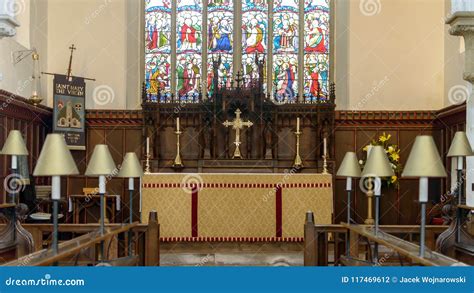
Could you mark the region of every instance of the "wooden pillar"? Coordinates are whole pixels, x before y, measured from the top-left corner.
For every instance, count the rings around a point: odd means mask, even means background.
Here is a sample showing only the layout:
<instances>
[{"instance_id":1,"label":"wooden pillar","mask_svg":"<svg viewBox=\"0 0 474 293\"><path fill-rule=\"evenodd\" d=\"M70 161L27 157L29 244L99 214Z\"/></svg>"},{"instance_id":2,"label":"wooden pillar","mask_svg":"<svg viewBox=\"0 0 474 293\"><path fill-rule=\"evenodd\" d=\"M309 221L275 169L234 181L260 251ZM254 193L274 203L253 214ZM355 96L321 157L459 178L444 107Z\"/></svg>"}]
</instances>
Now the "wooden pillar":
<instances>
[{"instance_id":1,"label":"wooden pillar","mask_svg":"<svg viewBox=\"0 0 474 293\"><path fill-rule=\"evenodd\" d=\"M160 261L159 256L159 251L160 247L159 242L159 226L157 216L157 211L151 211L149 215L148 226L146 234L145 242L146 240L145 249L145 266L159 266Z\"/></svg>"},{"instance_id":2,"label":"wooden pillar","mask_svg":"<svg viewBox=\"0 0 474 293\"><path fill-rule=\"evenodd\" d=\"M304 228L304 266L317 266L317 248L316 233L314 225L314 217L313 212L309 211L306 214L306 218Z\"/></svg>"}]
</instances>

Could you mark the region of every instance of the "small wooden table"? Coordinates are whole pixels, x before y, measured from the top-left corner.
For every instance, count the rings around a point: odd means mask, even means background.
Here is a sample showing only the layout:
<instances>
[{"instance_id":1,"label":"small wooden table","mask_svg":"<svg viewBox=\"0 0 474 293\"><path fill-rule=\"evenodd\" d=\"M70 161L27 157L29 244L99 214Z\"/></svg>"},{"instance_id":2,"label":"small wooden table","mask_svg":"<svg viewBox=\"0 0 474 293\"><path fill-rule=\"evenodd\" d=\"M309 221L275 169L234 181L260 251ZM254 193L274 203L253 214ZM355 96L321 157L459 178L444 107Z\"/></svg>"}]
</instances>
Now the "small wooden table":
<instances>
[{"instance_id":1,"label":"small wooden table","mask_svg":"<svg viewBox=\"0 0 474 293\"><path fill-rule=\"evenodd\" d=\"M85 211L89 208L95 205L100 206L100 195L87 195L82 194L78 195L69 195L68 200L69 212L73 214L73 223L77 224L81 223L80 218L81 212ZM121 205L120 195L111 195L107 194L105 197L105 208L106 212L105 214L107 220L107 210L110 215L110 219L114 220L116 215L116 211L120 211ZM84 213L83 223L87 223L87 213Z\"/></svg>"}]
</instances>

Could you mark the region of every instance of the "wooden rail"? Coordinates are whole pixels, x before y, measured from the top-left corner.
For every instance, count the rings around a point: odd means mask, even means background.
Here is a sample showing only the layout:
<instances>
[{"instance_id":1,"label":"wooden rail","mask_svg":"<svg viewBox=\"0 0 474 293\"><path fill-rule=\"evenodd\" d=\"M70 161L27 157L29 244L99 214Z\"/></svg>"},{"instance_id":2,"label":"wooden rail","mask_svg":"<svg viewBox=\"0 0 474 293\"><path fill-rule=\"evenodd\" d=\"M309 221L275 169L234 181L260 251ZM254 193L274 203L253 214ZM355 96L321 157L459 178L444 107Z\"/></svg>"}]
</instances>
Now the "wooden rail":
<instances>
[{"instance_id":1,"label":"wooden rail","mask_svg":"<svg viewBox=\"0 0 474 293\"><path fill-rule=\"evenodd\" d=\"M425 266L459 266L464 264L454 259L448 257L444 255L428 249L424 253L423 257L419 255L420 246L396 237L383 231L383 229L375 233L374 227L370 226L351 224L344 223L343 226L349 230L349 231L376 243L386 247L402 256L406 257L408 259L413 263ZM358 259L360 255L350 255L351 258Z\"/></svg>"},{"instance_id":2,"label":"wooden rail","mask_svg":"<svg viewBox=\"0 0 474 293\"><path fill-rule=\"evenodd\" d=\"M159 258L159 225L157 219L157 213L153 211L149 215L149 224L140 224L136 222L132 224L110 224L106 225L106 233L101 235L99 229L99 224L63 224L59 225L59 235L64 236L69 235L73 238L60 243L58 253L55 255L49 247L51 235L54 227L50 224L25 224L24 227L32 233L35 246L35 252L4 265L7 266L46 266L60 262L70 265L67 261L70 257L78 256L88 250L92 253L92 259L89 264L95 264L99 258L106 257L96 253L96 248L97 244L102 242L113 248L112 258L110 254L107 262L114 264L130 264L132 260L136 264L151 266L158 266L160 261ZM128 255L128 239L129 235L133 235L133 242L132 247L136 247L132 256Z\"/></svg>"},{"instance_id":3,"label":"wooden rail","mask_svg":"<svg viewBox=\"0 0 474 293\"><path fill-rule=\"evenodd\" d=\"M341 265L345 259L347 244L349 242L349 251L351 256L359 258L360 253L364 253L367 260L372 259L370 243L361 237L357 232L350 230L342 224L322 225L315 225L314 220L314 216L312 212L307 212L304 230L304 266L316 266ZM386 233L407 241L412 242L418 241L419 237L419 226L415 225L381 225L380 229ZM426 228L426 244L428 248L434 250L437 237L448 228L448 226L428 225ZM382 254L381 262L377 265L388 265L393 264L393 261L398 260L398 265L409 265L402 262L407 258L397 255L390 260ZM374 265L370 261L366 261L367 265Z\"/></svg>"}]
</instances>

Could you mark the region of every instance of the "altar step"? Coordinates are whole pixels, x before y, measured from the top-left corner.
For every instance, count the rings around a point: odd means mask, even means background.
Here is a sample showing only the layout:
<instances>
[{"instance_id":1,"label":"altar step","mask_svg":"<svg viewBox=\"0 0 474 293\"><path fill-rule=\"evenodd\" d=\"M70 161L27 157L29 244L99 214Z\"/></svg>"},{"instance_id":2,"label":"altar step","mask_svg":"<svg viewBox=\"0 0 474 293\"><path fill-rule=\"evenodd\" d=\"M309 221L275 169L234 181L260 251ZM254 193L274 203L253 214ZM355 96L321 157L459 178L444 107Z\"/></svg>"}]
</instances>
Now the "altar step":
<instances>
[{"instance_id":1,"label":"altar step","mask_svg":"<svg viewBox=\"0 0 474 293\"><path fill-rule=\"evenodd\" d=\"M261 242L257 243L239 242L214 242L210 243L178 242L173 242L169 243L162 243L160 251L160 262L161 266L303 266L303 243L277 243Z\"/></svg>"}]
</instances>

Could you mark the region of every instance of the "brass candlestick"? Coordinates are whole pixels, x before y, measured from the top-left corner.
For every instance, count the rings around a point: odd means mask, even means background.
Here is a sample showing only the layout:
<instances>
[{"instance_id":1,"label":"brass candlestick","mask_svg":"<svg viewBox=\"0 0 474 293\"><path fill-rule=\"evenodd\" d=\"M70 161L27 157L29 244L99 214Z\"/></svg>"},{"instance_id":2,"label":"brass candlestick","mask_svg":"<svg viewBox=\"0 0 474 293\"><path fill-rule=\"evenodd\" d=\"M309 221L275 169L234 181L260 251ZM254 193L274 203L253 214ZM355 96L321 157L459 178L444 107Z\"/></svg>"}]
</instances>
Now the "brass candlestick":
<instances>
[{"instance_id":1,"label":"brass candlestick","mask_svg":"<svg viewBox=\"0 0 474 293\"><path fill-rule=\"evenodd\" d=\"M177 129L175 132L175 133L177 137L177 144L176 142L177 153L173 163L173 167L176 168L183 168L184 166L181 159L180 152L180 136L182 133L180 130L180 119L179 117L176 119L177 123Z\"/></svg>"},{"instance_id":2,"label":"brass candlestick","mask_svg":"<svg viewBox=\"0 0 474 293\"><path fill-rule=\"evenodd\" d=\"M303 133L298 130L295 132L296 138L296 154L294 162L294 167L300 168L301 166L302 168L302 160L300 156L300 135Z\"/></svg>"},{"instance_id":3,"label":"brass candlestick","mask_svg":"<svg viewBox=\"0 0 474 293\"><path fill-rule=\"evenodd\" d=\"M151 156L148 152L146 155L145 170L145 174L149 174L151 173L150 166L150 160Z\"/></svg>"},{"instance_id":4,"label":"brass candlestick","mask_svg":"<svg viewBox=\"0 0 474 293\"><path fill-rule=\"evenodd\" d=\"M328 156L326 155L324 155L322 156L323 160L323 170L322 174L329 174L328 170L327 159Z\"/></svg>"},{"instance_id":5,"label":"brass candlestick","mask_svg":"<svg viewBox=\"0 0 474 293\"><path fill-rule=\"evenodd\" d=\"M300 130L300 117L297 117L297 122L295 136L296 134L296 154L293 167L300 168L302 167L302 160L300 156L300 136L302 133Z\"/></svg>"},{"instance_id":6,"label":"brass candlestick","mask_svg":"<svg viewBox=\"0 0 474 293\"><path fill-rule=\"evenodd\" d=\"M374 192L373 187L374 189L372 178L371 179L370 177L365 179L368 180L367 185L367 194L366 192L367 198L367 219L363 222L368 225L373 225L374 223L374 221L372 209L374 196Z\"/></svg>"}]
</instances>

